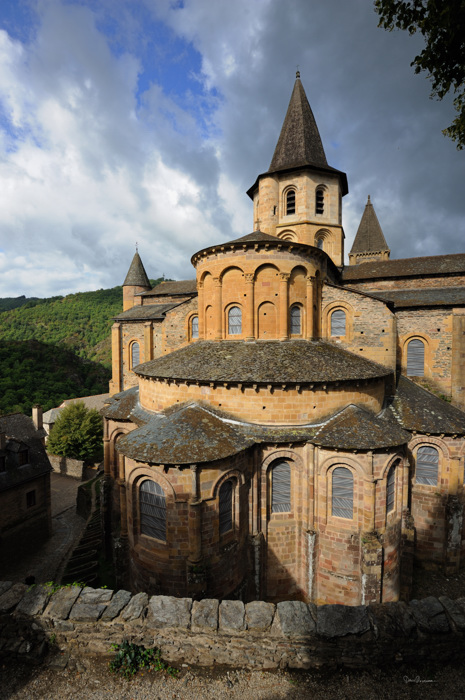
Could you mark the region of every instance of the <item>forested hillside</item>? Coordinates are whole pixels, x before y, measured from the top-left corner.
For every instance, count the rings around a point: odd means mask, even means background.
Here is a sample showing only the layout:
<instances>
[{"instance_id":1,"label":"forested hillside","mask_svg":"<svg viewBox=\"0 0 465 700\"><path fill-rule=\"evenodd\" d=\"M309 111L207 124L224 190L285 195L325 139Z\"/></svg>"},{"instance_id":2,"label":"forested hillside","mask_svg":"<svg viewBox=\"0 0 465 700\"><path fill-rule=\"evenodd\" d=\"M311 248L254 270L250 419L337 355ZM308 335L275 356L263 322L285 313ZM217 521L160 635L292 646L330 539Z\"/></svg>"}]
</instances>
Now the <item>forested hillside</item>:
<instances>
[{"instance_id":1,"label":"forested hillside","mask_svg":"<svg viewBox=\"0 0 465 700\"><path fill-rule=\"evenodd\" d=\"M46 299L25 299L21 297L0 300L0 411L4 413L19 411L30 414L32 405L39 402L45 410L60 404L63 399L107 392L111 371L111 346L110 331L114 316L122 311L122 286L111 289L80 293ZM22 304L5 311L11 303L20 300ZM163 280L159 279L150 281L154 286Z\"/></svg>"}]
</instances>

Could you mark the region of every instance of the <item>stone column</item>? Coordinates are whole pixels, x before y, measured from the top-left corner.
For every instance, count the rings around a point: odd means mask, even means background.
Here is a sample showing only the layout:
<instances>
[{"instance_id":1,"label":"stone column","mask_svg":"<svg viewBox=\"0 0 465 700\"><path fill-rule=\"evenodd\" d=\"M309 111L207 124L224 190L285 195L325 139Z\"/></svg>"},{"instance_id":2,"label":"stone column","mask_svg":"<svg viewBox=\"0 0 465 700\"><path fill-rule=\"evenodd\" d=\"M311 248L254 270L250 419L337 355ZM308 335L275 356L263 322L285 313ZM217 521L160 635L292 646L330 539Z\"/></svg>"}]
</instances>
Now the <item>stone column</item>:
<instances>
[{"instance_id":1,"label":"stone column","mask_svg":"<svg viewBox=\"0 0 465 700\"><path fill-rule=\"evenodd\" d=\"M456 495L448 495L445 509L446 521L446 547L444 563L444 573L448 576L458 573L460 565L461 539L463 520L464 507Z\"/></svg>"},{"instance_id":2,"label":"stone column","mask_svg":"<svg viewBox=\"0 0 465 700\"><path fill-rule=\"evenodd\" d=\"M215 326L215 340L221 340L223 337L222 318L223 320L222 299L222 282L220 278L216 277L214 280L214 300Z\"/></svg>"},{"instance_id":3,"label":"stone column","mask_svg":"<svg viewBox=\"0 0 465 700\"><path fill-rule=\"evenodd\" d=\"M192 489L191 500L189 504L189 524L188 528L189 534L189 562L194 563L200 562L201 557L201 546L202 512L201 514L202 502L200 496L199 475L197 465L191 465L190 469L192 478Z\"/></svg>"},{"instance_id":4,"label":"stone column","mask_svg":"<svg viewBox=\"0 0 465 700\"><path fill-rule=\"evenodd\" d=\"M114 323L112 327L111 341L112 343L112 379L110 383L110 394L112 395L121 391L123 387L122 378L122 360L121 335L120 331L121 325L120 323Z\"/></svg>"},{"instance_id":5,"label":"stone column","mask_svg":"<svg viewBox=\"0 0 465 700\"><path fill-rule=\"evenodd\" d=\"M462 309L456 309L453 314L452 321L452 342L451 375L452 399L462 410L465 410L465 311Z\"/></svg>"},{"instance_id":6,"label":"stone column","mask_svg":"<svg viewBox=\"0 0 465 700\"><path fill-rule=\"evenodd\" d=\"M144 363L153 359L153 325L151 321L149 321L144 323Z\"/></svg>"},{"instance_id":7,"label":"stone column","mask_svg":"<svg viewBox=\"0 0 465 700\"><path fill-rule=\"evenodd\" d=\"M126 485L125 480L124 456L119 454L117 455L118 464L118 482L120 493L120 512L121 524L120 537L125 539L128 535L127 512Z\"/></svg>"},{"instance_id":8,"label":"stone column","mask_svg":"<svg viewBox=\"0 0 465 700\"><path fill-rule=\"evenodd\" d=\"M288 286L290 274L282 272L279 275L279 340L285 340L289 338L289 303L288 299L289 293Z\"/></svg>"},{"instance_id":9,"label":"stone column","mask_svg":"<svg viewBox=\"0 0 465 700\"><path fill-rule=\"evenodd\" d=\"M198 298L198 312L199 334L199 339L205 339L205 319L204 296L204 286L203 282L197 282Z\"/></svg>"},{"instance_id":10,"label":"stone column","mask_svg":"<svg viewBox=\"0 0 465 700\"><path fill-rule=\"evenodd\" d=\"M306 322L305 337L309 339L313 338L314 326L314 296L315 298L314 290L315 278L309 275L306 279L307 283L307 293L306 316Z\"/></svg>"},{"instance_id":11,"label":"stone column","mask_svg":"<svg viewBox=\"0 0 465 700\"><path fill-rule=\"evenodd\" d=\"M413 565L414 551L415 533L414 520L407 508L402 511L400 555L399 580L400 578L399 593L399 599L405 601L410 600L413 580Z\"/></svg>"},{"instance_id":12,"label":"stone column","mask_svg":"<svg viewBox=\"0 0 465 700\"><path fill-rule=\"evenodd\" d=\"M382 586L382 576L383 548L377 537L373 532L365 533L361 532L361 605L367 605L381 602Z\"/></svg>"},{"instance_id":13,"label":"stone column","mask_svg":"<svg viewBox=\"0 0 465 700\"><path fill-rule=\"evenodd\" d=\"M251 273L245 273L245 284L246 294L244 308L245 313L244 326L245 340L251 341L255 339L255 321L254 298L254 275Z\"/></svg>"}]
</instances>

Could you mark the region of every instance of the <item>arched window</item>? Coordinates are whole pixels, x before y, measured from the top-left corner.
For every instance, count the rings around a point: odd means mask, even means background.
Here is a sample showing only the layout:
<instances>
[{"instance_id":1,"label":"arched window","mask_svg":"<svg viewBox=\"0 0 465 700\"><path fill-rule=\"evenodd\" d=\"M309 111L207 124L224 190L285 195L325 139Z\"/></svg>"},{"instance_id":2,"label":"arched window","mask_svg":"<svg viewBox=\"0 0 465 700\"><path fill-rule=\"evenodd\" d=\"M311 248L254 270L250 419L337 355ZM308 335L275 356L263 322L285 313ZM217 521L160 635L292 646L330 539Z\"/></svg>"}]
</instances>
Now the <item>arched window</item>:
<instances>
[{"instance_id":1,"label":"arched window","mask_svg":"<svg viewBox=\"0 0 465 700\"><path fill-rule=\"evenodd\" d=\"M301 335L301 308L297 305L293 305L290 310L290 333L296 335Z\"/></svg>"},{"instance_id":2,"label":"arched window","mask_svg":"<svg viewBox=\"0 0 465 700\"><path fill-rule=\"evenodd\" d=\"M324 191L323 187L319 187L316 191L315 206L315 213L319 215L325 214L324 213Z\"/></svg>"},{"instance_id":3,"label":"arched window","mask_svg":"<svg viewBox=\"0 0 465 700\"><path fill-rule=\"evenodd\" d=\"M193 316L191 320L191 338L194 339L198 339L199 335L199 323L198 316Z\"/></svg>"},{"instance_id":4,"label":"arched window","mask_svg":"<svg viewBox=\"0 0 465 700\"><path fill-rule=\"evenodd\" d=\"M232 507L233 509L233 483L231 479L229 479L220 486L219 493L219 534L221 535L231 530L233 526Z\"/></svg>"},{"instance_id":5,"label":"arched window","mask_svg":"<svg viewBox=\"0 0 465 700\"><path fill-rule=\"evenodd\" d=\"M140 516L140 533L163 541L166 541L166 500L164 492L161 486L154 481L148 479L141 483L139 494Z\"/></svg>"},{"instance_id":6,"label":"arched window","mask_svg":"<svg viewBox=\"0 0 465 700\"><path fill-rule=\"evenodd\" d=\"M240 307L234 306L229 309L228 314L228 335L240 335L242 332L242 313Z\"/></svg>"},{"instance_id":7,"label":"arched window","mask_svg":"<svg viewBox=\"0 0 465 700\"><path fill-rule=\"evenodd\" d=\"M344 467L336 467L332 474L332 515L335 516L349 519L353 519L353 476L350 470Z\"/></svg>"},{"instance_id":8,"label":"arched window","mask_svg":"<svg viewBox=\"0 0 465 700\"><path fill-rule=\"evenodd\" d=\"M321 250L324 250L324 242L323 238L318 238L317 241L317 248Z\"/></svg>"},{"instance_id":9,"label":"arched window","mask_svg":"<svg viewBox=\"0 0 465 700\"><path fill-rule=\"evenodd\" d=\"M140 347L138 342L133 342L131 346L131 368L133 368L140 364Z\"/></svg>"},{"instance_id":10,"label":"arched window","mask_svg":"<svg viewBox=\"0 0 465 700\"><path fill-rule=\"evenodd\" d=\"M407 376L424 376L424 360L425 350L423 341L417 339L413 339L408 343L407 350Z\"/></svg>"},{"instance_id":11,"label":"arched window","mask_svg":"<svg viewBox=\"0 0 465 700\"><path fill-rule=\"evenodd\" d=\"M271 470L271 513L291 512L291 481L290 466L288 462L282 461L273 466Z\"/></svg>"},{"instance_id":12,"label":"arched window","mask_svg":"<svg viewBox=\"0 0 465 700\"><path fill-rule=\"evenodd\" d=\"M331 314L331 336L345 336L346 332L346 316L345 311L338 309Z\"/></svg>"},{"instance_id":13,"label":"arched window","mask_svg":"<svg viewBox=\"0 0 465 700\"><path fill-rule=\"evenodd\" d=\"M296 214L295 213L295 189L291 189L287 192L286 197L286 215Z\"/></svg>"},{"instance_id":14,"label":"arched window","mask_svg":"<svg viewBox=\"0 0 465 700\"><path fill-rule=\"evenodd\" d=\"M421 484L436 485L438 480L438 474L439 454L436 448L429 446L423 446L418 448L416 458L416 483Z\"/></svg>"},{"instance_id":15,"label":"arched window","mask_svg":"<svg viewBox=\"0 0 465 700\"><path fill-rule=\"evenodd\" d=\"M390 513L394 509L395 505L395 485L396 467L398 463L396 461L396 464L392 465L389 470L387 478L386 501L386 513Z\"/></svg>"}]
</instances>

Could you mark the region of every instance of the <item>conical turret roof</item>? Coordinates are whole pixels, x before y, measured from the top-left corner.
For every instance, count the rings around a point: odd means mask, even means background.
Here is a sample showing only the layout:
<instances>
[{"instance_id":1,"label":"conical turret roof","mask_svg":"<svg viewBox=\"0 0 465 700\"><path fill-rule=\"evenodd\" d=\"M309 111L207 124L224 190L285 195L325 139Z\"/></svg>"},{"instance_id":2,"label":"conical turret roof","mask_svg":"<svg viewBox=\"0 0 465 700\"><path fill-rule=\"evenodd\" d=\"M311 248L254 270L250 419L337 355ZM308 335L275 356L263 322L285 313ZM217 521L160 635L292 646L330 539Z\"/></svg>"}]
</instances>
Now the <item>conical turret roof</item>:
<instances>
[{"instance_id":1,"label":"conical turret roof","mask_svg":"<svg viewBox=\"0 0 465 700\"><path fill-rule=\"evenodd\" d=\"M350 254L357 253L366 253L390 251L387 244L369 195L367 202Z\"/></svg>"},{"instance_id":2,"label":"conical turret roof","mask_svg":"<svg viewBox=\"0 0 465 700\"><path fill-rule=\"evenodd\" d=\"M145 287L150 289L151 285L138 252L136 252L134 256L124 282L123 281L123 286L134 286Z\"/></svg>"},{"instance_id":3,"label":"conical turret roof","mask_svg":"<svg viewBox=\"0 0 465 700\"><path fill-rule=\"evenodd\" d=\"M318 128L304 89L300 79L300 73L297 72L296 79L286 115L275 151L269 168L269 172L306 165L327 169L328 165Z\"/></svg>"},{"instance_id":4,"label":"conical turret roof","mask_svg":"<svg viewBox=\"0 0 465 700\"><path fill-rule=\"evenodd\" d=\"M341 185L342 195L347 194L348 190L347 177L345 173L334 168L328 164L318 128L300 79L300 72L297 71L295 83L278 142L268 171L259 176L253 186L246 193L252 198L260 178L264 175L281 171L292 170L300 168L308 168L333 173L339 177Z\"/></svg>"}]
</instances>

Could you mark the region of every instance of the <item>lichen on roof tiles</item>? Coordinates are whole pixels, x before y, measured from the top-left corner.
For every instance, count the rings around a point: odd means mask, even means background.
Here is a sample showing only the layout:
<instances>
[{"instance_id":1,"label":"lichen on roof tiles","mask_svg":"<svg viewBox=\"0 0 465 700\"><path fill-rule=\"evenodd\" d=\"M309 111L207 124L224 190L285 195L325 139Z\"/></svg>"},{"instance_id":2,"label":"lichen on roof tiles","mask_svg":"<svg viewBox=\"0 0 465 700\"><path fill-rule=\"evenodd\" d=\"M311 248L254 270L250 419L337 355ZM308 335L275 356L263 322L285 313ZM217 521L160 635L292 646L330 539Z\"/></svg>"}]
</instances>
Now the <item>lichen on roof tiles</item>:
<instances>
[{"instance_id":1,"label":"lichen on roof tiles","mask_svg":"<svg viewBox=\"0 0 465 700\"><path fill-rule=\"evenodd\" d=\"M414 432L437 435L444 434L451 435L465 433L465 413L405 377L400 376L396 393L391 405L384 413L393 417L404 429Z\"/></svg>"},{"instance_id":2,"label":"lichen on roof tiles","mask_svg":"<svg viewBox=\"0 0 465 700\"><path fill-rule=\"evenodd\" d=\"M399 427L396 421L370 413L364 408L353 405L350 405L329 419L318 431L313 441L316 444L325 447L353 450L371 450L403 445L409 441L410 437L409 433Z\"/></svg>"},{"instance_id":3,"label":"lichen on roof tiles","mask_svg":"<svg viewBox=\"0 0 465 700\"><path fill-rule=\"evenodd\" d=\"M257 341L253 342L233 341L200 341L161 357L139 365L134 373L145 377L168 378L190 382L206 382L215 381L243 383L292 383L296 384L313 383L320 383L378 378L391 374L391 370L345 350L327 341L289 340L291 341Z\"/></svg>"},{"instance_id":4,"label":"lichen on roof tiles","mask_svg":"<svg viewBox=\"0 0 465 700\"><path fill-rule=\"evenodd\" d=\"M366 262L345 267L342 273L343 280L348 281L368 279L437 275L465 273L465 254L451 254L447 255L430 256L411 258Z\"/></svg>"},{"instance_id":5,"label":"lichen on roof tiles","mask_svg":"<svg viewBox=\"0 0 465 700\"><path fill-rule=\"evenodd\" d=\"M134 321L139 320L154 320L158 319L162 320L165 316L167 312L179 305L179 302L171 302L173 303L158 304L154 304L139 306L135 306L119 314L115 318L115 320L130 320Z\"/></svg>"}]
</instances>

